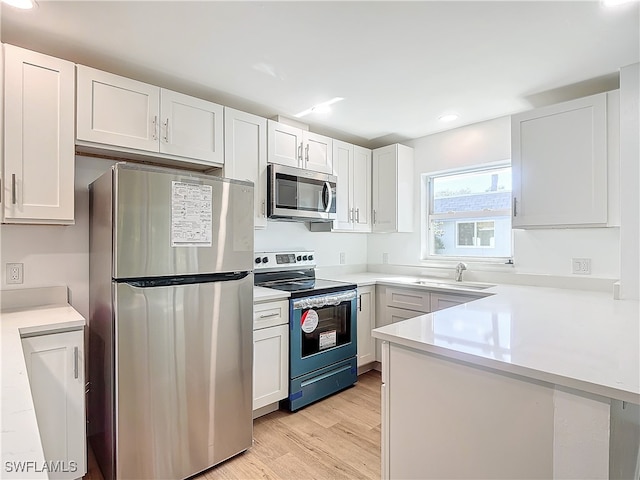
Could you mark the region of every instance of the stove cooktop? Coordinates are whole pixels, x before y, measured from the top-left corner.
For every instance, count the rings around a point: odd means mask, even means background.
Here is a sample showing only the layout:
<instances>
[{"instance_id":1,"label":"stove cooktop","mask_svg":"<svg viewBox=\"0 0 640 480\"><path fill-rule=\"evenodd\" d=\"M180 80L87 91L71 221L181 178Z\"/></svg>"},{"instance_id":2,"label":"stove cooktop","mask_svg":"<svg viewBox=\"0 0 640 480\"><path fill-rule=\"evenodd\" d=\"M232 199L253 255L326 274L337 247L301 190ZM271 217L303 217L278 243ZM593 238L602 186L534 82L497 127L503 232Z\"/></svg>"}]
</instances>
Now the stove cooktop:
<instances>
[{"instance_id":1,"label":"stove cooktop","mask_svg":"<svg viewBox=\"0 0 640 480\"><path fill-rule=\"evenodd\" d=\"M299 279L295 280L271 282L266 282L259 285L268 288L272 288L277 290L286 291L291 293L291 298L298 298L312 296L356 289L357 285L348 283L321 279L306 279L304 280Z\"/></svg>"}]
</instances>

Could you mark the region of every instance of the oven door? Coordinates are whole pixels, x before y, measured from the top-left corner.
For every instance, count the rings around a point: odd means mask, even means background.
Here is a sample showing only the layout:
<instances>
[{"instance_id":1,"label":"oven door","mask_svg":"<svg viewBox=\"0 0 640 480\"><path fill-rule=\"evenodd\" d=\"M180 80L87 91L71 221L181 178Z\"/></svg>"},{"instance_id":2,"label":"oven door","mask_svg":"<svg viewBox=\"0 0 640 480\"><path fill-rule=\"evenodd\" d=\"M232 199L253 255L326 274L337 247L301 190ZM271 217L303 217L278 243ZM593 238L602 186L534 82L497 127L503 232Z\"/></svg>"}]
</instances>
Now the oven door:
<instances>
[{"instance_id":1,"label":"oven door","mask_svg":"<svg viewBox=\"0 0 640 480\"><path fill-rule=\"evenodd\" d=\"M333 364L346 359L357 356L357 336L356 289L347 291L290 300L290 378L294 378Z\"/></svg>"},{"instance_id":2,"label":"oven door","mask_svg":"<svg viewBox=\"0 0 640 480\"><path fill-rule=\"evenodd\" d=\"M292 167L269 164L268 185L269 207L268 216L272 218L299 218L321 220L331 220L336 218L336 186L337 178L334 176Z\"/></svg>"}]
</instances>

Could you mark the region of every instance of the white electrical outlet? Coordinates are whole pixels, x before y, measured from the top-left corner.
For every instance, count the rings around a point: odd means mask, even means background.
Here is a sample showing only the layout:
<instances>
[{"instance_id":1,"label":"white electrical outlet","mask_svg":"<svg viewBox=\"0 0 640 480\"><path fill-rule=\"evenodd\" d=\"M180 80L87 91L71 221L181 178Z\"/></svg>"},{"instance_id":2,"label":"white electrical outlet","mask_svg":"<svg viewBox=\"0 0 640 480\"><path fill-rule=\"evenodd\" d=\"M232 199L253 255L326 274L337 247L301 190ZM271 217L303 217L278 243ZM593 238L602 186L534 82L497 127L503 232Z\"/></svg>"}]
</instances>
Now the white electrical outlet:
<instances>
[{"instance_id":1,"label":"white electrical outlet","mask_svg":"<svg viewBox=\"0 0 640 480\"><path fill-rule=\"evenodd\" d=\"M341 264L345 264L346 262L346 256L345 252L340 252L339 257L339 263Z\"/></svg>"},{"instance_id":2,"label":"white electrical outlet","mask_svg":"<svg viewBox=\"0 0 640 480\"><path fill-rule=\"evenodd\" d=\"M588 275L592 274L591 273L591 258L572 258L572 274Z\"/></svg>"},{"instance_id":3,"label":"white electrical outlet","mask_svg":"<svg viewBox=\"0 0 640 480\"><path fill-rule=\"evenodd\" d=\"M382 254L382 263L384 264L388 264L389 256L389 254L385 252L385 253Z\"/></svg>"},{"instance_id":4,"label":"white electrical outlet","mask_svg":"<svg viewBox=\"0 0 640 480\"><path fill-rule=\"evenodd\" d=\"M6 284L23 284L23 263L6 263Z\"/></svg>"}]
</instances>

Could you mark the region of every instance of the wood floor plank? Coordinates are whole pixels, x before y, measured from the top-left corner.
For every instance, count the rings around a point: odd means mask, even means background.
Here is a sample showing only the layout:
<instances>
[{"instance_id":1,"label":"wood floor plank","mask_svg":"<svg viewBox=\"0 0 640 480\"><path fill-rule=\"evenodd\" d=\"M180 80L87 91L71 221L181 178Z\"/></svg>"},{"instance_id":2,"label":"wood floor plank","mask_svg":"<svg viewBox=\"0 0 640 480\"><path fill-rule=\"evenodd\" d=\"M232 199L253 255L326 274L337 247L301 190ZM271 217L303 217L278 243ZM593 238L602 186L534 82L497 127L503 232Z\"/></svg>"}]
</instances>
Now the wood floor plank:
<instances>
[{"instance_id":1,"label":"wood floor plank","mask_svg":"<svg viewBox=\"0 0 640 480\"><path fill-rule=\"evenodd\" d=\"M353 387L331 396L295 412L277 411L254 420L254 444L249 450L190 479L193 480L302 480L351 479L378 480L380 476L381 429L380 402L381 375L378 371L370 371L359 376L357 384ZM102 480L99 469L91 452L89 459L89 473L82 480Z\"/></svg>"}]
</instances>

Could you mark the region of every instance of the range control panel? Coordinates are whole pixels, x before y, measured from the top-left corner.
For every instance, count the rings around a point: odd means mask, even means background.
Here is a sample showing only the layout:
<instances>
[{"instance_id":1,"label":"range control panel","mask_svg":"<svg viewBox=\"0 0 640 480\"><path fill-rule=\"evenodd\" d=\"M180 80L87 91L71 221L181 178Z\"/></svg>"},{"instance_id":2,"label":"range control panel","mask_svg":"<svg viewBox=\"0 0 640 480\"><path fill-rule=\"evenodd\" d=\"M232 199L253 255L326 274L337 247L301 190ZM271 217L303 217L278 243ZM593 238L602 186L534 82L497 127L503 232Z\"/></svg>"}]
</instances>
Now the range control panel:
<instances>
[{"instance_id":1,"label":"range control panel","mask_svg":"<svg viewBox=\"0 0 640 480\"><path fill-rule=\"evenodd\" d=\"M316 266L314 251L288 251L286 252L255 252L254 263L254 270L261 270L268 269L273 270L284 270L303 267L306 268L312 268Z\"/></svg>"}]
</instances>

